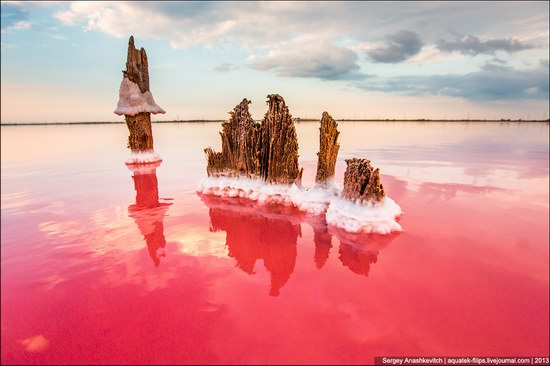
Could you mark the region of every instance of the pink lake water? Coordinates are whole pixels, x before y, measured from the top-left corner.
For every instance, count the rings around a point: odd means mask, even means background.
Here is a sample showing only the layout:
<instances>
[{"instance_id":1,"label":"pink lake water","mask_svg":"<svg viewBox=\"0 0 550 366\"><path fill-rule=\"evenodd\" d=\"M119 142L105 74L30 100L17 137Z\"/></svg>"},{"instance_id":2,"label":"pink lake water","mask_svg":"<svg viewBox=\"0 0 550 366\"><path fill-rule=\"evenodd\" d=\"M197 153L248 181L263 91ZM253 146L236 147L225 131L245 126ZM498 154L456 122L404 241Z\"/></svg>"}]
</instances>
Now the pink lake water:
<instances>
[{"instance_id":1,"label":"pink lake water","mask_svg":"<svg viewBox=\"0 0 550 366\"><path fill-rule=\"evenodd\" d=\"M1 364L180 363L372 363L374 356L543 356L549 354L549 123L484 123L340 122L340 150L335 179L341 184L347 157L366 157L381 170L386 193L405 211L399 222L404 231L386 236L347 234L326 226L322 220L287 207L257 206L246 200L199 196L194 189L206 174L203 147L220 148L219 124L154 124L155 149L164 160L160 166L136 173L125 167L127 130L125 125L25 126L1 127ZM318 145L318 123L297 123L305 185L313 185Z\"/></svg>"}]
</instances>

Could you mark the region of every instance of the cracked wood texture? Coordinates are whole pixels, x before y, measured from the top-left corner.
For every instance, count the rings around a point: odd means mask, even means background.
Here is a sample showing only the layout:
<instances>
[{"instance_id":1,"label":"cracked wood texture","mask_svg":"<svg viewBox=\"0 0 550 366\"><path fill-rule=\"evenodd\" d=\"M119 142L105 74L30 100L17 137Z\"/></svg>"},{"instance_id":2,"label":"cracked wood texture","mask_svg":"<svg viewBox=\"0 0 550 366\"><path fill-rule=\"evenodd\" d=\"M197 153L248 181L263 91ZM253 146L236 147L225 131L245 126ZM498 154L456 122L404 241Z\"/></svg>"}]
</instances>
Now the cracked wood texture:
<instances>
[{"instance_id":1,"label":"cracked wood texture","mask_svg":"<svg viewBox=\"0 0 550 366\"><path fill-rule=\"evenodd\" d=\"M382 201L385 195L383 186L380 181L380 174L378 168L374 169L370 164L370 160L355 158L350 159L346 159L347 166L344 177L344 187L342 193L342 197L353 201L358 201L362 203L371 202L378 202Z\"/></svg>"},{"instance_id":2,"label":"cracked wood texture","mask_svg":"<svg viewBox=\"0 0 550 366\"><path fill-rule=\"evenodd\" d=\"M230 120L222 123L222 155L228 159L227 166L238 174L250 177L257 176L259 172L259 149L260 125L253 120L249 112L248 105L252 102L244 97L241 103L234 108L230 113Z\"/></svg>"},{"instance_id":3,"label":"cracked wood texture","mask_svg":"<svg viewBox=\"0 0 550 366\"><path fill-rule=\"evenodd\" d=\"M126 67L126 71L123 71L125 77L128 77L129 80L135 83L139 86L141 92L144 93L150 90L149 85L148 60L146 52L144 48L139 49L138 51L135 47L134 38L132 35L129 39Z\"/></svg>"},{"instance_id":4,"label":"cracked wood texture","mask_svg":"<svg viewBox=\"0 0 550 366\"><path fill-rule=\"evenodd\" d=\"M260 124L254 121L251 116L248 107L251 102L245 98L230 112L230 120L222 123L222 131L220 134L222 141L222 152L216 152L209 147L204 150L207 158L207 172L209 176L234 176L257 177L260 175L259 147L261 132L261 128Z\"/></svg>"},{"instance_id":5,"label":"cracked wood texture","mask_svg":"<svg viewBox=\"0 0 550 366\"><path fill-rule=\"evenodd\" d=\"M153 141L151 121L151 114L147 112L143 112L133 116L129 115L124 115L129 132L128 145L132 152L143 152L153 150ZM142 93L149 91L149 79L147 55L144 49L136 50L134 43L134 38L132 35L129 40L126 66L126 70L122 74L127 78L138 85Z\"/></svg>"},{"instance_id":6,"label":"cracked wood texture","mask_svg":"<svg viewBox=\"0 0 550 366\"><path fill-rule=\"evenodd\" d=\"M210 146L204 150L207 158L207 176L242 176L252 178L259 178L271 183L289 184L300 183L303 170L298 168L298 143L294 123L283 98L279 94L268 95L268 110L261 125L253 120L248 110L249 100L245 99L230 112L230 119L222 124L222 132L220 133L222 141L222 152L215 152Z\"/></svg>"},{"instance_id":7,"label":"cracked wood texture","mask_svg":"<svg viewBox=\"0 0 550 366\"><path fill-rule=\"evenodd\" d=\"M338 124L327 112L323 112L321 121L320 122L320 148L318 154L318 160L316 176L315 180L317 184L323 185L330 181L334 176L337 157L340 146L338 142L339 131L337 129Z\"/></svg>"},{"instance_id":8,"label":"cracked wood texture","mask_svg":"<svg viewBox=\"0 0 550 366\"><path fill-rule=\"evenodd\" d=\"M262 122L261 150L260 155L260 172L263 179L270 183L290 184L294 183L301 184L301 179L303 170L298 167L298 147L297 136L293 120L282 96L275 94L267 95L267 99L268 110Z\"/></svg>"},{"instance_id":9,"label":"cracked wood texture","mask_svg":"<svg viewBox=\"0 0 550 366\"><path fill-rule=\"evenodd\" d=\"M124 115L129 132L128 143L128 148L130 148L132 152L144 152L153 150L153 142L151 121L151 117L150 113L140 113L134 116Z\"/></svg>"}]
</instances>

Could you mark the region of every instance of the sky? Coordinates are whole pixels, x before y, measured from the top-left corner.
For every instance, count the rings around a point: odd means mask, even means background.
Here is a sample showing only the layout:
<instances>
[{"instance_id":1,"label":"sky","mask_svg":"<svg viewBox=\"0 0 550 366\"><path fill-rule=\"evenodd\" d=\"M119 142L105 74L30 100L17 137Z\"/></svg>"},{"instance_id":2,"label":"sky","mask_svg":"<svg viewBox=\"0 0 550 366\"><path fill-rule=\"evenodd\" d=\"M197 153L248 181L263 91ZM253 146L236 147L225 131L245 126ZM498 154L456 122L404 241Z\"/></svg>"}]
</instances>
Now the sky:
<instances>
[{"instance_id":1,"label":"sky","mask_svg":"<svg viewBox=\"0 0 550 366\"><path fill-rule=\"evenodd\" d=\"M166 114L153 116L153 120L226 119L229 111L245 97L253 101L250 107L253 118L261 119L266 111L266 95L276 93L283 95L293 117L320 119L322 112L327 111L336 119L502 119L548 119L549 112L549 2L282 2L1 2L1 122L123 121L123 117L114 114L130 35L134 35L137 48L144 47L148 55L151 91Z\"/></svg>"}]
</instances>

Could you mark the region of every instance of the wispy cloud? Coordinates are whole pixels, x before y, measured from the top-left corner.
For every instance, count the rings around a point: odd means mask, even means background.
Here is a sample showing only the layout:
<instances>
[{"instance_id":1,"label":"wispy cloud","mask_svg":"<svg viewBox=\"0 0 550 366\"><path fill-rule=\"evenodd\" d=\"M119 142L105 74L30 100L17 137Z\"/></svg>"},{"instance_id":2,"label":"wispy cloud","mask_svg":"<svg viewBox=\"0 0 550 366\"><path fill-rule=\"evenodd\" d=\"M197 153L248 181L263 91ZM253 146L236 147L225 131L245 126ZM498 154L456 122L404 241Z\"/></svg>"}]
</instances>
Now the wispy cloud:
<instances>
[{"instance_id":1,"label":"wispy cloud","mask_svg":"<svg viewBox=\"0 0 550 366\"><path fill-rule=\"evenodd\" d=\"M231 63L224 63L215 67L214 70L216 71L225 73L239 69L239 66L235 65Z\"/></svg>"},{"instance_id":2,"label":"wispy cloud","mask_svg":"<svg viewBox=\"0 0 550 366\"><path fill-rule=\"evenodd\" d=\"M493 63L486 63L480 70L462 75L458 74L452 74L421 76L400 76L385 78L373 78L355 84L360 88L371 91L395 92L410 95L424 95L429 94L451 96L480 101L497 100L528 99L549 99L549 73L548 60L543 60L538 67L524 70L514 68Z\"/></svg>"},{"instance_id":3,"label":"wispy cloud","mask_svg":"<svg viewBox=\"0 0 550 366\"><path fill-rule=\"evenodd\" d=\"M68 25L75 25L78 21L83 19L83 17L76 12L69 10L65 10L67 11L61 11L54 14L54 17L61 21L63 24Z\"/></svg>"},{"instance_id":4,"label":"wispy cloud","mask_svg":"<svg viewBox=\"0 0 550 366\"><path fill-rule=\"evenodd\" d=\"M271 51L263 58L252 63L252 67L259 70L275 70L278 75L288 77L309 77L318 78L324 80L337 80L360 79L366 77L359 72L360 67L357 63L358 59L358 55L350 49L336 46L330 43L314 44L295 44L298 42L292 42L295 43L293 47L279 47Z\"/></svg>"},{"instance_id":5,"label":"wispy cloud","mask_svg":"<svg viewBox=\"0 0 550 366\"><path fill-rule=\"evenodd\" d=\"M27 21L19 21L7 28L14 30L18 30L27 29L31 28L31 23Z\"/></svg>"},{"instance_id":6,"label":"wispy cloud","mask_svg":"<svg viewBox=\"0 0 550 366\"><path fill-rule=\"evenodd\" d=\"M13 3L2 2L0 5L1 9L1 33L8 33L12 31L19 30L27 29L31 28L31 24L28 20L28 14L25 8L22 7Z\"/></svg>"},{"instance_id":7,"label":"wispy cloud","mask_svg":"<svg viewBox=\"0 0 550 366\"><path fill-rule=\"evenodd\" d=\"M401 62L419 53L424 44L420 37L417 33L410 31L398 31L400 32L386 36L386 43L382 46L368 51L367 54L372 61L382 63L396 63Z\"/></svg>"},{"instance_id":8,"label":"wispy cloud","mask_svg":"<svg viewBox=\"0 0 550 366\"><path fill-rule=\"evenodd\" d=\"M438 48L443 51L456 51L468 55L489 54L493 54L498 51L504 51L510 53L534 48L535 46L530 44L524 43L512 38L506 38L482 40L478 37L469 35L462 38L454 40L440 40L436 43Z\"/></svg>"},{"instance_id":9,"label":"wispy cloud","mask_svg":"<svg viewBox=\"0 0 550 366\"><path fill-rule=\"evenodd\" d=\"M63 41L63 40L67 40L68 38L66 36L59 34L52 34L51 37L53 39Z\"/></svg>"},{"instance_id":10,"label":"wispy cloud","mask_svg":"<svg viewBox=\"0 0 550 366\"><path fill-rule=\"evenodd\" d=\"M458 33L483 35L489 28L503 35L513 35L519 38L535 31L540 32L541 24L548 21L539 15L548 11L548 5L542 2L523 5L512 3L482 3L474 5L467 3L435 3L347 2L340 3L326 2L311 3L305 2L78 2L71 2L66 9L55 14L65 25L80 25L89 30L98 30L117 37L125 37L131 34L138 36L160 37L168 39L175 48L229 44L239 47L268 47L304 34L318 40L336 42L339 38L344 37L355 42L373 42L395 33L395 29L406 29L421 35L425 43L434 42L446 34ZM520 28L509 29L510 23L519 20L523 21ZM402 42L397 34L397 43Z\"/></svg>"},{"instance_id":11,"label":"wispy cloud","mask_svg":"<svg viewBox=\"0 0 550 366\"><path fill-rule=\"evenodd\" d=\"M29 78L29 67L37 79L49 79L48 66L31 62L47 47L57 50L50 58L61 66L72 62L79 71L85 55L100 54L104 49L124 51L125 40L133 33L139 46L144 46L151 55L151 66L164 83L157 93L177 94L185 81L200 78L230 99L241 90L251 94L260 79L297 94L315 95L311 110L322 104L350 110L354 108L391 109L396 101L413 100L415 105L429 106L432 100L444 100L446 109L454 100L457 110L466 104L488 107L487 100L501 100L499 106L515 104L514 108L524 109L531 105L548 107L548 66L537 65L540 58L547 58L549 2L298 2L78 2L46 3L49 9L38 2L2 2L2 36L3 68L12 80ZM109 70L120 70L123 53L116 57L102 58L103 66L79 74L108 79ZM223 74L237 70L242 79L242 88L235 88ZM199 104L206 94L198 85L193 91L194 104ZM313 79L332 81L315 90ZM433 113L442 103L433 103L426 114ZM21 48L17 53L7 49L11 44ZM430 95L422 98L408 98L401 95ZM60 83L75 82L59 77ZM79 43L83 52L73 52ZM385 92L367 94L364 90ZM370 104L363 103L367 95ZM56 39L68 38L64 43Z\"/></svg>"},{"instance_id":12,"label":"wispy cloud","mask_svg":"<svg viewBox=\"0 0 550 366\"><path fill-rule=\"evenodd\" d=\"M11 3L4 2L0 3L1 15L1 29L3 30L7 28L13 27L22 22L27 24L28 15L25 9L18 5Z\"/></svg>"},{"instance_id":13,"label":"wispy cloud","mask_svg":"<svg viewBox=\"0 0 550 366\"><path fill-rule=\"evenodd\" d=\"M16 31L34 28L37 24L33 21L30 20L32 11L40 9L64 6L63 2L59 1L3 1L0 3L1 13L1 30L3 34L10 34Z\"/></svg>"}]
</instances>

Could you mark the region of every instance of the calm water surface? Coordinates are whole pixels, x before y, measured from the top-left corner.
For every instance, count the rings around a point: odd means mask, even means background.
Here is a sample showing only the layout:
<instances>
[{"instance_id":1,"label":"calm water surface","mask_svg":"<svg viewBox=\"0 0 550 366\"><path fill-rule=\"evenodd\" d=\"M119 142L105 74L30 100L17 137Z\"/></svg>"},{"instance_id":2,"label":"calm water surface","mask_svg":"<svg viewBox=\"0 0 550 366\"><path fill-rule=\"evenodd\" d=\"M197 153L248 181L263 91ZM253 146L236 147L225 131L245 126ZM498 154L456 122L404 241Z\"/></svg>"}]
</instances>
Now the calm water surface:
<instances>
[{"instance_id":1,"label":"calm water surface","mask_svg":"<svg viewBox=\"0 0 550 366\"><path fill-rule=\"evenodd\" d=\"M153 124L156 150L164 160L160 166L143 171L130 171L123 163L128 154L126 125L1 127L1 362L11 363L371 363L374 355L536 356L549 354L549 143L548 123L382 123L340 122L341 142L336 181L342 183L346 157L367 157L381 170L385 190L405 211L399 222L405 231L387 236L352 236L325 226L322 220L284 207L258 207L247 201L198 196L195 191L198 181L206 175L203 147L219 148L219 124ZM318 123L297 124L305 185L313 184L318 146Z\"/></svg>"}]
</instances>

